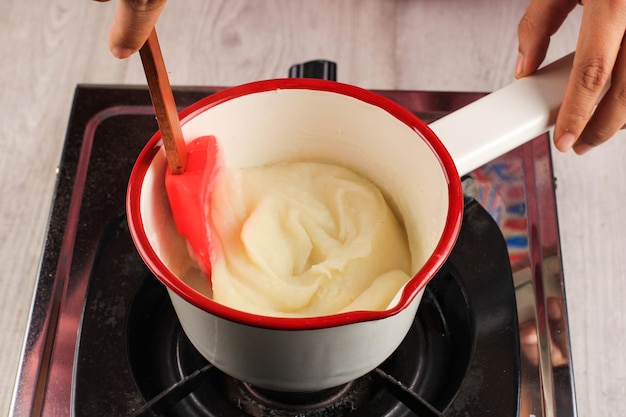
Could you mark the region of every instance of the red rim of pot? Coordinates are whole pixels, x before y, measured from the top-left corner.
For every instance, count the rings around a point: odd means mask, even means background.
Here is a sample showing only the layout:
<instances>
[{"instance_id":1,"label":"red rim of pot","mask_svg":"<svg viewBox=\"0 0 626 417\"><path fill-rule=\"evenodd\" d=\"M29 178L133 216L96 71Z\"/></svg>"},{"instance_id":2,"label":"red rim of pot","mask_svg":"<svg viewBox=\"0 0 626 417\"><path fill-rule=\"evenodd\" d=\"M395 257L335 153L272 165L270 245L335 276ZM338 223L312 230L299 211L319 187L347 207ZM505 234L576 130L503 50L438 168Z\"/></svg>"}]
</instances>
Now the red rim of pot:
<instances>
[{"instance_id":1,"label":"red rim of pot","mask_svg":"<svg viewBox=\"0 0 626 417\"><path fill-rule=\"evenodd\" d=\"M171 272L159 258L150 244L143 227L140 209L140 195L142 183L152 159L160 147L161 136L159 130L154 134L140 154L130 176L127 197L127 214L130 231L135 244L145 263L160 281L186 301L207 312L228 320L256 327L290 330L301 330L325 328L381 319L397 314L411 304L414 299L441 267L449 255L455 243L460 230L464 203L461 184L455 164L444 145L423 121L408 110L387 98L373 92L349 85L327 80L289 78L258 81L226 89L209 96L184 109L179 115L182 124L204 111L223 102L242 96L259 92L284 89L298 89L328 91L352 97L383 109L418 133L428 144L439 160L448 184L448 212L443 232L432 254L404 288L399 302L391 309L380 311L354 311L325 316L301 318L270 317L243 312L217 303L199 293L183 282Z\"/></svg>"}]
</instances>

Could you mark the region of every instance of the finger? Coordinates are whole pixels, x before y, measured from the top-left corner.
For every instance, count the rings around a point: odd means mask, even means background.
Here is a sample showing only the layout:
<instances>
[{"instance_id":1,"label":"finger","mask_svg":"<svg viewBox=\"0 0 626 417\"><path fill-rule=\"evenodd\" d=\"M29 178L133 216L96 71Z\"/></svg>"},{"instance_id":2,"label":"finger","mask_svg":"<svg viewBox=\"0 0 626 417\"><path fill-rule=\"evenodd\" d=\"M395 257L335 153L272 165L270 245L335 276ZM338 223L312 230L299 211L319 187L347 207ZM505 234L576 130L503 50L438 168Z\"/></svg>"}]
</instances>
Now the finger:
<instances>
[{"instance_id":1,"label":"finger","mask_svg":"<svg viewBox=\"0 0 626 417\"><path fill-rule=\"evenodd\" d=\"M607 141L619 130L626 124L626 53L622 50L617 57L611 79L611 85L593 113L589 122L584 129L573 149L578 154L583 154L593 148Z\"/></svg>"},{"instance_id":2,"label":"finger","mask_svg":"<svg viewBox=\"0 0 626 417\"><path fill-rule=\"evenodd\" d=\"M626 2L618 6L608 6L619 4L615 2L593 1L588 0L584 7L580 33L572 70L555 125L554 135L556 148L565 152L577 141L591 117L593 110L610 78L624 34L624 23L626 16Z\"/></svg>"},{"instance_id":3,"label":"finger","mask_svg":"<svg viewBox=\"0 0 626 417\"><path fill-rule=\"evenodd\" d=\"M167 0L119 0L117 5L113 22L111 28L109 38L109 47L114 56L120 58L126 58L138 50L145 42L152 30Z\"/></svg>"},{"instance_id":4,"label":"finger","mask_svg":"<svg viewBox=\"0 0 626 417\"><path fill-rule=\"evenodd\" d=\"M562 24L567 16L577 4L577 0L532 0L518 25L518 46L519 54L515 69L515 77L520 78L533 73L539 66L544 59L550 42L550 38L558 29Z\"/></svg>"}]
</instances>

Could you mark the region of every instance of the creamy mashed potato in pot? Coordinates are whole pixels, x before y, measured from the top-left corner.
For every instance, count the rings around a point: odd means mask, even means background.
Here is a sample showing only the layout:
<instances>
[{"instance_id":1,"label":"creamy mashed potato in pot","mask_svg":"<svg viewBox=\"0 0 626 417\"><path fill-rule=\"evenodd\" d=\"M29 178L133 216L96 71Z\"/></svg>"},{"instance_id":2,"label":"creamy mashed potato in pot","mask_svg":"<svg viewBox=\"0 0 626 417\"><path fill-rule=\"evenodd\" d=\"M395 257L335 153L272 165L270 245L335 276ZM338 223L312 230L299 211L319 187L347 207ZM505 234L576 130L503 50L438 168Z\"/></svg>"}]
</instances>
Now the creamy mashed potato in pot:
<instances>
[{"instance_id":1,"label":"creamy mashed potato in pot","mask_svg":"<svg viewBox=\"0 0 626 417\"><path fill-rule=\"evenodd\" d=\"M379 189L367 179L344 167L316 162L287 162L260 167L233 170L221 169L216 175L209 203L209 226L211 230L212 262L211 280L213 300L236 309L262 315L285 317L310 317L360 309L384 310L399 290L410 278L411 256L405 229L388 205Z\"/></svg>"}]
</instances>

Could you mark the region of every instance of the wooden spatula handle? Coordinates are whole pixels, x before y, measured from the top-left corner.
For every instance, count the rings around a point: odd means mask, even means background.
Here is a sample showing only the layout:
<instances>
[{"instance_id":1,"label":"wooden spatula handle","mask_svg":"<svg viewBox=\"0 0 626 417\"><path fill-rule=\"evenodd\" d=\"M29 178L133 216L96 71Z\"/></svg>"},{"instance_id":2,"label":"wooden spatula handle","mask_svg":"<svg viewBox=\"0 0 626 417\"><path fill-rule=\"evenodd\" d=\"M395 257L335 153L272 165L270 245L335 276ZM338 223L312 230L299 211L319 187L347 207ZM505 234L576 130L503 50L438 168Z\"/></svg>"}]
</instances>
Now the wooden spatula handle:
<instances>
[{"instance_id":1,"label":"wooden spatula handle","mask_svg":"<svg viewBox=\"0 0 626 417\"><path fill-rule=\"evenodd\" d=\"M186 150L176 106L156 33L154 28L149 37L140 50L140 54L146 77L158 124L162 137L169 167L172 173L179 174L184 173L186 162Z\"/></svg>"}]
</instances>

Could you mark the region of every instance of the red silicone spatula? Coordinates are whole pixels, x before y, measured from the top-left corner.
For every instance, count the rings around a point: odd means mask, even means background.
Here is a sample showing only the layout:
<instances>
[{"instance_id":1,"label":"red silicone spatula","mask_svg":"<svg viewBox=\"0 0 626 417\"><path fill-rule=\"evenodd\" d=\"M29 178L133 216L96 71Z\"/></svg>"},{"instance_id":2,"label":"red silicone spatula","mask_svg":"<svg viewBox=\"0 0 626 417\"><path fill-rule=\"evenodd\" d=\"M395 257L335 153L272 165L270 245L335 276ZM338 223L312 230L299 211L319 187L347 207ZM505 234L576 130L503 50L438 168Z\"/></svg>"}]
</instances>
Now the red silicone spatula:
<instances>
[{"instance_id":1,"label":"red silicone spatula","mask_svg":"<svg viewBox=\"0 0 626 417\"><path fill-rule=\"evenodd\" d=\"M177 230L186 239L201 270L208 276L210 269L210 229L207 222L206 204L210 190L211 181L215 168L217 147L215 137L206 135L186 144L184 140L175 102L155 30L153 29L147 41L140 50L140 54L163 143L166 154L168 165L165 181L167 193Z\"/></svg>"}]
</instances>

